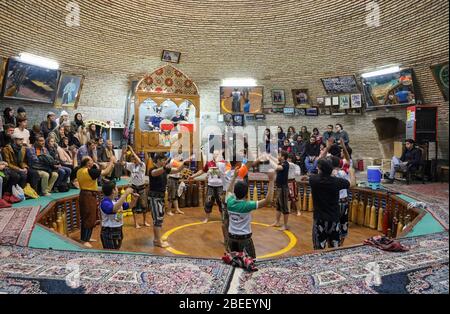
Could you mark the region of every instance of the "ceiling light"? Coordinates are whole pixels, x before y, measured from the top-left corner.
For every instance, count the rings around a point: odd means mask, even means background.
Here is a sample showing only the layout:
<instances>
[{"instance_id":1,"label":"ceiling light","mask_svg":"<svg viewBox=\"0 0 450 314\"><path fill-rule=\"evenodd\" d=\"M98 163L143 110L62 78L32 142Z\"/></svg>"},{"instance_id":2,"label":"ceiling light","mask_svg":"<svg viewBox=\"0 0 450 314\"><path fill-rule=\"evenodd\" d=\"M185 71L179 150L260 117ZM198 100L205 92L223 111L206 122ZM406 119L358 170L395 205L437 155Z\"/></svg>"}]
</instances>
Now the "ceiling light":
<instances>
[{"instance_id":1,"label":"ceiling light","mask_svg":"<svg viewBox=\"0 0 450 314\"><path fill-rule=\"evenodd\" d=\"M361 75L364 78L368 78L382 75L396 73L400 71L400 67L398 66L394 66L392 67L386 68L372 72L365 73Z\"/></svg>"},{"instance_id":2,"label":"ceiling light","mask_svg":"<svg viewBox=\"0 0 450 314\"><path fill-rule=\"evenodd\" d=\"M247 78L233 78L229 79L224 79L222 83L222 86L227 87L248 87L257 86L256 81L255 79Z\"/></svg>"},{"instance_id":3,"label":"ceiling light","mask_svg":"<svg viewBox=\"0 0 450 314\"><path fill-rule=\"evenodd\" d=\"M30 64L49 69L54 70L60 69L59 68L59 64L55 61L54 60L42 57L27 53L20 53L19 56L19 60L24 63Z\"/></svg>"}]
</instances>

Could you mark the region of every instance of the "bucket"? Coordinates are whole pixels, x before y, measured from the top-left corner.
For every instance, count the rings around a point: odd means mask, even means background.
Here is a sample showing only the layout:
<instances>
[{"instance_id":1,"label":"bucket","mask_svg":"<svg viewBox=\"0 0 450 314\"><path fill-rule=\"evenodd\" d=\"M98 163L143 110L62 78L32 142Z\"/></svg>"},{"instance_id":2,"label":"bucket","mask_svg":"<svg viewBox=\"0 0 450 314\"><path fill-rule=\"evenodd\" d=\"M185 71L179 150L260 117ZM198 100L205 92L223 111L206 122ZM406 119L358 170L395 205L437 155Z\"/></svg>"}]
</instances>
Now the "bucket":
<instances>
[{"instance_id":1,"label":"bucket","mask_svg":"<svg viewBox=\"0 0 450 314\"><path fill-rule=\"evenodd\" d=\"M367 169L368 182L371 183L381 183L382 175L381 166L368 166Z\"/></svg>"}]
</instances>

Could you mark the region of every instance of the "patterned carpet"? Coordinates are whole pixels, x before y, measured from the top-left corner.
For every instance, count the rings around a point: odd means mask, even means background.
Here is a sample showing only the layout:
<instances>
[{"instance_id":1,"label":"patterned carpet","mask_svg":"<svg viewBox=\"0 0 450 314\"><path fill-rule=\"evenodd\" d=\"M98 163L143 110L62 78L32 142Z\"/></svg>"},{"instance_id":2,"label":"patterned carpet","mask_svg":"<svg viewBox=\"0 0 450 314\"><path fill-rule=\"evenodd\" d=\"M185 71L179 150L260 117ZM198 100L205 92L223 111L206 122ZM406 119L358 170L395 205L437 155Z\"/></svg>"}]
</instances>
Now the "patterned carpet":
<instances>
[{"instance_id":1,"label":"patterned carpet","mask_svg":"<svg viewBox=\"0 0 450 314\"><path fill-rule=\"evenodd\" d=\"M234 282L230 289L230 293L259 294L327 294L345 293L358 294L380 294L449 293L449 255L448 232L402 240L402 243L410 247L410 252L398 253L385 252L369 246L365 246L280 260L266 261L257 264L259 272L251 273L239 272L239 279Z\"/></svg>"},{"instance_id":2,"label":"patterned carpet","mask_svg":"<svg viewBox=\"0 0 450 314\"><path fill-rule=\"evenodd\" d=\"M36 218L39 212L39 207L33 207L9 208L0 209L0 245L10 245L27 246L29 241L30 236L35 224Z\"/></svg>"},{"instance_id":3,"label":"patterned carpet","mask_svg":"<svg viewBox=\"0 0 450 314\"><path fill-rule=\"evenodd\" d=\"M214 260L137 255L128 255L105 253L80 253L64 251L43 250L17 247L0 246L0 293L25 294L118 294L221 294L226 292L233 273L233 268L224 264L218 260Z\"/></svg>"},{"instance_id":4,"label":"patterned carpet","mask_svg":"<svg viewBox=\"0 0 450 314\"><path fill-rule=\"evenodd\" d=\"M431 184L416 184L412 185L396 184L385 186L390 190L402 194L426 204L425 209L447 230L449 230L449 187L448 183L443 184L439 183L435 183Z\"/></svg>"}]
</instances>

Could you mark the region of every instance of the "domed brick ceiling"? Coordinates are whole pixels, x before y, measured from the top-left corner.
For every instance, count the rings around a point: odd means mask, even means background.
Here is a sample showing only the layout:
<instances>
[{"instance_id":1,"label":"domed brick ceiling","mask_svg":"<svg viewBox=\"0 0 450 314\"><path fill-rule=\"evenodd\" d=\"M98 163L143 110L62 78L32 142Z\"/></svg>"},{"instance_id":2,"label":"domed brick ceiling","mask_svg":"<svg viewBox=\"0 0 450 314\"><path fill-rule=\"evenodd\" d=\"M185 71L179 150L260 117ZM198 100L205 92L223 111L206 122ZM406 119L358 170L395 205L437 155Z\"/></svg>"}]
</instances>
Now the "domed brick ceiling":
<instances>
[{"instance_id":1,"label":"domed brick ceiling","mask_svg":"<svg viewBox=\"0 0 450 314\"><path fill-rule=\"evenodd\" d=\"M78 0L81 10L81 27L69 27L65 25L67 0L5 0L0 2L0 55L9 56L25 51L54 58L60 62L63 67L100 70L132 74L146 72L161 65L161 53L164 48L182 52L180 67L194 79L219 79L233 75L250 76L260 79L272 78L289 79L311 77L319 79L321 75L364 70L390 63L406 62L448 54L448 4L446 0L377 1L381 11L381 26L373 28L366 26L366 5L369 1L283 0L142 0L138 1L124 0Z\"/></svg>"}]
</instances>

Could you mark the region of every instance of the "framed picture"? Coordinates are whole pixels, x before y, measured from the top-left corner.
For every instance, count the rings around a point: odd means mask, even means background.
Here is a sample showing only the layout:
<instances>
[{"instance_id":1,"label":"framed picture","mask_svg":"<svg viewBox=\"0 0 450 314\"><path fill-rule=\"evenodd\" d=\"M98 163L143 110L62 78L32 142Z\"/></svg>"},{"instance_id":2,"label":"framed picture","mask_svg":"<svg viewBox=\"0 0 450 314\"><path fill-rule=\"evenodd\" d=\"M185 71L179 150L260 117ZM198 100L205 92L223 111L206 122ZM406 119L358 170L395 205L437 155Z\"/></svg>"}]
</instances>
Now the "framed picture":
<instances>
[{"instance_id":1,"label":"framed picture","mask_svg":"<svg viewBox=\"0 0 450 314\"><path fill-rule=\"evenodd\" d=\"M64 107L68 107L77 108L80 96L84 81L84 76L80 75L73 75L62 73L55 102L55 107L59 108Z\"/></svg>"},{"instance_id":2,"label":"framed picture","mask_svg":"<svg viewBox=\"0 0 450 314\"><path fill-rule=\"evenodd\" d=\"M224 121L226 126L233 126L233 115L229 114L225 114L224 117Z\"/></svg>"},{"instance_id":3,"label":"framed picture","mask_svg":"<svg viewBox=\"0 0 450 314\"><path fill-rule=\"evenodd\" d=\"M383 106L402 105L412 105L416 104L417 97L415 89L415 82L414 71L411 69L402 69L401 71L362 79L366 108L372 109Z\"/></svg>"},{"instance_id":4,"label":"framed picture","mask_svg":"<svg viewBox=\"0 0 450 314\"><path fill-rule=\"evenodd\" d=\"M355 75L348 75L346 76L341 76L337 77L325 78L321 79L325 90L327 94L343 94L356 93L360 92Z\"/></svg>"},{"instance_id":5,"label":"framed picture","mask_svg":"<svg viewBox=\"0 0 450 314\"><path fill-rule=\"evenodd\" d=\"M298 116L305 116L306 114L306 109L301 108L297 108L296 110L295 108L295 115Z\"/></svg>"},{"instance_id":6,"label":"framed picture","mask_svg":"<svg viewBox=\"0 0 450 314\"><path fill-rule=\"evenodd\" d=\"M286 90L280 89L275 89L273 90L272 91L272 101L273 105L284 105L286 104L285 91Z\"/></svg>"},{"instance_id":7,"label":"framed picture","mask_svg":"<svg viewBox=\"0 0 450 314\"><path fill-rule=\"evenodd\" d=\"M265 121L266 119L266 115L264 114L256 114L255 116L255 120L258 121Z\"/></svg>"},{"instance_id":8,"label":"framed picture","mask_svg":"<svg viewBox=\"0 0 450 314\"><path fill-rule=\"evenodd\" d=\"M284 111L283 113L288 116L292 116L295 115L295 108L293 107L286 107L285 106Z\"/></svg>"},{"instance_id":9,"label":"framed picture","mask_svg":"<svg viewBox=\"0 0 450 314\"><path fill-rule=\"evenodd\" d=\"M48 69L33 65L20 62L20 61L14 58L10 58L6 66L3 90L3 97L9 99L13 99L36 102L51 104L53 104L55 100L61 71Z\"/></svg>"},{"instance_id":10,"label":"framed picture","mask_svg":"<svg viewBox=\"0 0 450 314\"><path fill-rule=\"evenodd\" d=\"M3 83L5 71L7 63L7 58L4 58L0 57L0 95L2 92Z\"/></svg>"},{"instance_id":11,"label":"framed picture","mask_svg":"<svg viewBox=\"0 0 450 314\"><path fill-rule=\"evenodd\" d=\"M264 89L262 86L252 87L225 87L221 86L220 89L220 109L223 114L227 113L236 114L252 114L261 113L263 108L263 93Z\"/></svg>"},{"instance_id":12,"label":"framed picture","mask_svg":"<svg viewBox=\"0 0 450 314\"><path fill-rule=\"evenodd\" d=\"M442 93L445 100L446 101L450 100L449 99L449 87L448 82L449 84L448 72L449 68L449 64L450 63L447 62L439 64L433 65L432 64L431 68L434 78L436 81Z\"/></svg>"},{"instance_id":13,"label":"framed picture","mask_svg":"<svg viewBox=\"0 0 450 314\"><path fill-rule=\"evenodd\" d=\"M244 121L244 115L242 114L235 114L237 115L233 115L233 126L244 126L245 122L244 124L245 119Z\"/></svg>"},{"instance_id":14,"label":"framed picture","mask_svg":"<svg viewBox=\"0 0 450 314\"><path fill-rule=\"evenodd\" d=\"M341 110L350 109L350 97L347 95L342 95L340 96L339 97L339 105Z\"/></svg>"},{"instance_id":15,"label":"framed picture","mask_svg":"<svg viewBox=\"0 0 450 314\"><path fill-rule=\"evenodd\" d=\"M291 91L293 96L294 105L299 106L309 105L310 101L309 102L308 89L295 89Z\"/></svg>"},{"instance_id":16,"label":"framed picture","mask_svg":"<svg viewBox=\"0 0 450 314\"><path fill-rule=\"evenodd\" d=\"M318 106L324 106L325 104L325 98L323 97L317 97L316 102Z\"/></svg>"},{"instance_id":17,"label":"framed picture","mask_svg":"<svg viewBox=\"0 0 450 314\"><path fill-rule=\"evenodd\" d=\"M332 106L339 106L339 96L333 96L332 99Z\"/></svg>"},{"instance_id":18,"label":"framed picture","mask_svg":"<svg viewBox=\"0 0 450 314\"><path fill-rule=\"evenodd\" d=\"M256 120L255 115L252 114L249 114L245 115L246 122L247 121L254 121Z\"/></svg>"},{"instance_id":19,"label":"framed picture","mask_svg":"<svg viewBox=\"0 0 450 314\"><path fill-rule=\"evenodd\" d=\"M282 113L284 112L284 108L282 107L275 107L271 109L272 111L272 113Z\"/></svg>"},{"instance_id":20,"label":"framed picture","mask_svg":"<svg viewBox=\"0 0 450 314\"><path fill-rule=\"evenodd\" d=\"M362 106L362 95L360 94L352 94L351 97L351 108L361 108Z\"/></svg>"},{"instance_id":21,"label":"framed picture","mask_svg":"<svg viewBox=\"0 0 450 314\"><path fill-rule=\"evenodd\" d=\"M309 108L305 109L306 114L304 115L309 116L318 116L319 114L319 108L315 107L311 107L313 108Z\"/></svg>"},{"instance_id":22,"label":"framed picture","mask_svg":"<svg viewBox=\"0 0 450 314\"><path fill-rule=\"evenodd\" d=\"M331 107L332 105L332 97L325 97L324 100L324 106L327 107Z\"/></svg>"},{"instance_id":23,"label":"framed picture","mask_svg":"<svg viewBox=\"0 0 450 314\"><path fill-rule=\"evenodd\" d=\"M177 63L177 64L180 62L181 54L180 52L171 51L167 50L163 50L162 57L162 61L166 62Z\"/></svg>"}]
</instances>

